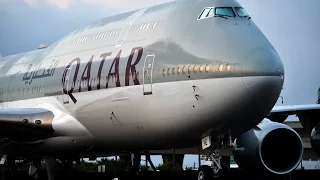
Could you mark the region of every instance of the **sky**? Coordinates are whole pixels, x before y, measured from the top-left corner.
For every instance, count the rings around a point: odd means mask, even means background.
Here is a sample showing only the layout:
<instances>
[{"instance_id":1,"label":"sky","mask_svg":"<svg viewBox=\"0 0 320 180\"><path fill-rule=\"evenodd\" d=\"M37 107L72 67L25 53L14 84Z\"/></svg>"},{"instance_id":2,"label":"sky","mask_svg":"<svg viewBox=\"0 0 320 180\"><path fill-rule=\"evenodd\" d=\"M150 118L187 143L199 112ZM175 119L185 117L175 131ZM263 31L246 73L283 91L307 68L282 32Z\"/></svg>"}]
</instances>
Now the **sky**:
<instances>
[{"instance_id":1,"label":"sky","mask_svg":"<svg viewBox=\"0 0 320 180\"><path fill-rule=\"evenodd\" d=\"M279 54L284 64L285 70L285 79L284 88L281 94L284 99L283 105L306 104L312 104L316 102L317 98L317 92L320 85L320 19L320 0L308 0L304 1L298 0L237 0L249 13L253 20L266 36L273 45ZM171 0L60 0L0 0L0 53L5 56L36 49L41 44L49 45L65 35L92 22L108 16L144 7L152 6L156 3L158 4L170 1ZM186 159L185 164L190 166L197 161L196 157L191 156ZM281 100L279 100L276 105L282 105Z\"/></svg>"}]
</instances>

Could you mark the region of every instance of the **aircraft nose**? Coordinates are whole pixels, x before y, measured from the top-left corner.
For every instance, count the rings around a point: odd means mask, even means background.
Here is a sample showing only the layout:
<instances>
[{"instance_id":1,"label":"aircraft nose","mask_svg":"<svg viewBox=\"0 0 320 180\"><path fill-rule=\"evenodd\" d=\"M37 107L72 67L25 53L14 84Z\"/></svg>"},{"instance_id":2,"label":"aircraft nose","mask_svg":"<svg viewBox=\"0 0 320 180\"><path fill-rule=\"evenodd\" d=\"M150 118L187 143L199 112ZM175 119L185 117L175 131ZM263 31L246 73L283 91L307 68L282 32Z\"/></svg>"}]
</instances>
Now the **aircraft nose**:
<instances>
[{"instance_id":1,"label":"aircraft nose","mask_svg":"<svg viewBox=\"0 0 320 180\"><path fill-rule=\"evenodd\" d=\"M242 66L242 79L243 83L247 90L252 92L258 90L259 94L264 93L270 94L272 90L273 91L280 91L283 85L284 79L284 68L281 60L277 52L270 48L256 48L249 53L246 58Z\"/></svg>"}]
</instances>

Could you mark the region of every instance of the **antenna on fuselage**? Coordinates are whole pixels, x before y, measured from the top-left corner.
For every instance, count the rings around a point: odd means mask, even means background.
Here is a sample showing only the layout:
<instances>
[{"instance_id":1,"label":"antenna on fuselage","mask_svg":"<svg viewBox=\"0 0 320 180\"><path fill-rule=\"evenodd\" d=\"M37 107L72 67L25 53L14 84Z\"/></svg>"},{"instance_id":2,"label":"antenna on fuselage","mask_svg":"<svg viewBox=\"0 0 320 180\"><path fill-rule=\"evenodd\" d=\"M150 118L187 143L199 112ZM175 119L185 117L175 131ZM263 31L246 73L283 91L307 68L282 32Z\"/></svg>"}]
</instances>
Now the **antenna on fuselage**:
<instances>
[{"instance_id":1,"label":"antenna on fuselage","mask_svg":"<svg viewBox=\"0 0 320 180\"><path fill-rule=\"evenodd\" d=\"M40 44L37 49L42 49L46 48L46 45L42 44Z\"/></svg>"},{"instance_id":2,"label":"antenna on fuselage","mask_svg":"<svg viewBox=\"0 0 320 180\"><path fill-rule=\"evenodd\" d=\"M157 5L156 2L156 0L154 0L154 4Z\"/></svg>"}]
</instances>

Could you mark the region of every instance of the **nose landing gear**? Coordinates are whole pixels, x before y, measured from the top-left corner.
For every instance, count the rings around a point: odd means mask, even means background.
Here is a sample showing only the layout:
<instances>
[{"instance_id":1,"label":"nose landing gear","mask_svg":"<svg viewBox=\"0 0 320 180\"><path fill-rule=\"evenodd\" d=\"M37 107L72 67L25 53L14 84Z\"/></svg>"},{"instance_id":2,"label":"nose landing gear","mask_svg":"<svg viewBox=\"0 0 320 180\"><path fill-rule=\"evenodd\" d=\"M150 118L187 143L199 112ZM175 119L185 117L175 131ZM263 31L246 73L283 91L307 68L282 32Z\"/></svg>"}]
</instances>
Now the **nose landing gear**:
<instances>
[{"instance_id":1,"label":"nose landing gear","mask_svg":"<svg viewBox=\"0 0 320 180\"><path fill-rule=\"evenodd\" d=\"M203 166L199 167L198 174L198 180L212 180L213 176L213 172L211 168L210 167L206 165L201 165Z\"/></svg>"},{"instance_id":2,"label":"nose landing gear","mask_svg":"<svg viewBox=\"0 0 320 180\"><path fill-rule=\"evenodd\" d=\"M212 140L211 136L208 136L202 139L202 148L206 150L207 150L207 154L203 156L202 155L202 160L209 161L210 165L204 165L200 167L199 166L198 175L198 180L205 180L220 179L220 178L222 174L220 173L228 171L229 167L224 167L221 160L222 160L222 156L220 154L220 149L224 148L228 148L232 146L232 139L230 135L226 136L225 137L224 135L219 137L214 140Z\"/></svg>"},{"instance_id":3,"label":"nose landing gear","mask_svg":"<svg viewBox=\"0 0 320 180\"><path fill-rule=\"evenodd\" d=\"M222 169L221 159L220 150L218 149L211 148L208 153L204 156L202 156L202 159L206 161L209 161L211 165L204 165L199 168L198 173L198 180L212 180L213 178L216 179L220 177L220 173Z\"/></svg>"}]
</instances>

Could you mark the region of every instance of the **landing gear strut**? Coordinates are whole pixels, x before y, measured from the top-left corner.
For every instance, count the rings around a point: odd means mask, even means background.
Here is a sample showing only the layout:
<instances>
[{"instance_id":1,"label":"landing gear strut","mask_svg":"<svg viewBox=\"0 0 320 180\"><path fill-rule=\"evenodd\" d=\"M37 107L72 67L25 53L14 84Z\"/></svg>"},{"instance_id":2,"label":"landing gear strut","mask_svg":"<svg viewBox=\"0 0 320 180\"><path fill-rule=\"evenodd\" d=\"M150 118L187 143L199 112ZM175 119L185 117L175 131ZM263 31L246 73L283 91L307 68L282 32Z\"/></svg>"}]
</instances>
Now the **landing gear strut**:
<instances>
[{"instance_id":1,"label":"landing gear strut","mask_svg":"<svg viewBox=\"0 0 320 180\"><path fill-rule=\"evenodd\" d=\"M28 173L30 178L37 179L38 171L41 165L41 159L34 159L29 166L29 169ZM25 160L27 161L23 162L23 164L26 163L30 162L28 161L30 160Z\"/></svg>"},{"instance_id":2,"label":"landing gear strut","mask_svg":"<svg viewBox=\"0 0 320 180\"><path fill-rule=\"evenodd\" d=\"M56 178L56 171L57 173L56 166L57 166L56 159L53 157L46 157L44 158L45 160L46 166L47 168L48 180L55 180Z\"/></svg>"},{"instance_id":3,"label":"landing gear strut","mask_svg":"<svg viewBox=\"0 0 320 180\"><path fill-rule=\"evenodd\" d=\"M222 169L221 163L221 159L222 157L220 155L220 150L218 149L211 149L207 155L206 154L206 159L204 160L209 161L211 161L211 168L213 172L214 177L215 176L218 176L219 171Z\"/></svg>"},{"instance_id":4,"label":"landing gear strut","mask_svg":"<svg viewBox=\"0 0 320 180\"><path fill-rule=\"evenodd\" d=\"M222 148L226 148L232 146L232 139L230 135L227 136L223 135L224 136L219 136L214 140L212 140L211 136L208 136L202 139L202 148L207 150L207 154L204 156L202 156L202 159L206 161L210 161L212 165L208 166L207 165L199 167L198 176L198 180L208 180L214 178L219 178L221 172L223 168L221 162L222 157L221 157L220 153L220 149Z\"/></svg>"}]
</instances>

